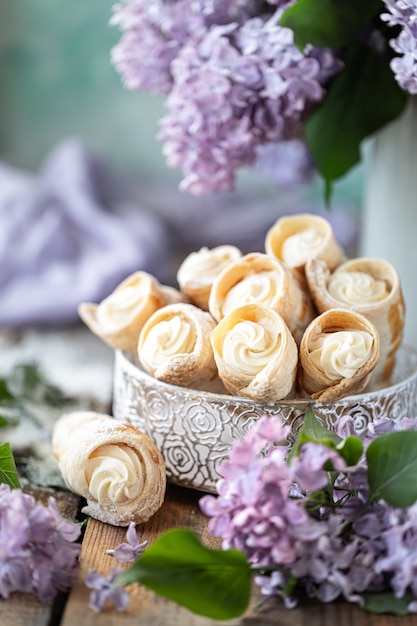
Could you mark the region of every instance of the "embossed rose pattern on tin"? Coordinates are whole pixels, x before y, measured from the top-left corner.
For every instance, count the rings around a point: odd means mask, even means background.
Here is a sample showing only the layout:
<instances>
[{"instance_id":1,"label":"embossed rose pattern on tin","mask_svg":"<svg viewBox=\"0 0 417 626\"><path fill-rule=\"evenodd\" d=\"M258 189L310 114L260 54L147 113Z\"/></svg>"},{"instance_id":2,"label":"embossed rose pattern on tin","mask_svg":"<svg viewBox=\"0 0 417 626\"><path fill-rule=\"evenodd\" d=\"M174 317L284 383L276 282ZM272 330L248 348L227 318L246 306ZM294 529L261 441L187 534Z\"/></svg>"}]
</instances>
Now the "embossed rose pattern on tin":
<instances>
[{"instance_id":1,"label":"embossed rose pattern on tin","mask_svg":"<svg viewBox=\"0 0 417 626\"><path fill-rule=\"evenodd\" d=\"M167 477L170 482L212 493L219 478L217 466L226 459L231 445L237 438L241 438L255 420L262 415L281 415L284 422L292 426L291 436L293 440L302 423L309 400L288 400L277 403L257 403L245 398L199 391L168 384L157 380L146 373L126 354L116 351L115 356L113 400L113 414L115 418L133 423L153 439L165 458L167 470ZM314 412L326 427L330 428L343 415L350 414L354 419L359 433L364 431L370 422L381 417L388 417L396 421L404 417L417 417L417 353L411 346L403 345L398 352L391 386L378 390L344 398L336 403L328 404L312 402Z\"/></svg>"}]
</instances>

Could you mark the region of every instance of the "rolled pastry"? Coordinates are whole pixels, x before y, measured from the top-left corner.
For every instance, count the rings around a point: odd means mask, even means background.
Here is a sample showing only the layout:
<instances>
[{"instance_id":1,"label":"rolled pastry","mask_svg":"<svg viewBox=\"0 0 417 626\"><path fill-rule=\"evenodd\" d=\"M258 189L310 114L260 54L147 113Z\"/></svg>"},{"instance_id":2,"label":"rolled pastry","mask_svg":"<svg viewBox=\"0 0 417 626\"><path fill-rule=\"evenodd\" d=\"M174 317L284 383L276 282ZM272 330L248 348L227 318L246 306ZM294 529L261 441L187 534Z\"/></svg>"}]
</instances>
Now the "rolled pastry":
<instances>
[{"instance_id":1,"label":"rolled pastry","mask_svg":"<svg viewBox=\"0 0 417 626\"><path fill-rule=\"evenodd\" d=\"M308 263L305 268L308 285L313 299L319 312L338 307L348 308L362 314L370 320L378 330L380 341L380 358L372 378L372 386L388 385L395 362L395 353L402 342L405 317L405 308L399 275L392 265L385 260L363 257L347 261L341 265L332 273L325 263L315 260Z\"/></svg>"},{"instance_id":2,"label":"rolled pastry","mask_svg":"<svg viewBox=\"0 0 417 626\"><path fill-rule=\"evenodd\" d=\"M99 304L89 303L81 303L78 308L78 312L81 318L91 331L113 348L136 354L139 334L143 325L152 313L169 302L182 297L177 290L161 285L152 275L139 270L128 277L116 287L114 291Z\"/></svg>"},{"instance_id":3,"label":"rolled pastry","mask_svg":"<svg viewBox=\"0 0 417 626\"><path fill-rule=\"evenodd\" d=\"M211 389L219 383L217 370L210 341L210 335L215 326L215 322L208 312L203 311L192 304L182 303L168 305L155 312L145 324L139 336L138 349L138 357L145 370L156 378L172 384L199 389Z\"/></svg>"},{"instance_id":4,"label":"rolled pastry","mask_svg":"<svg viewBox=\"0 0 417 626\"><path fill-rule=\"evenodd\" d=\"M284 320L276 311L259 304L248 304L233 310L221 320L212 333L212 342L214 354L220 376L226 388L231 394L245 396L257 402L264 402L280 400L284 398L292 391L295 379L298 359L298 350L294 339Z\"/></svg>"},{"instance_id":5,"label":"rolled pastry","mask_svg":"<svg viewBox=\"0 0 417 626\"><path fill-rule=\"evenodd\" d=\"M203 310L208 311L208 302L212 284L217 275L232 261L243 255L237 247L230 245L222 245L211 249L204 247L198 251L190 253L183 261L178 270L177 275L177 279L181 292L185 294L190 298L191 302Z\"/></svg>"},{"instance_id":6,"label":"rolled pastry","mask_svg":"<svg viewBox=\"0 0 417 626\"><path fill-rule=\"evenodd\" d=\"M282 316L297 341L299 341L305 329L314 316L313 308L309 296L294 275L281 262L267 254L259 253L250 253L231 263L219 274L213 284L209 300L209 310L212 316L218 321L236 308L251 303L261 304L272 308Z\"/></svg>"},{"instance_id":7,"label":"rolled pastry","mask_svg":"<svg viewBox=\"0 0 417 626\"><path fill-rule=\"evenodd\" d=\"M61 416L55 424L52 440L52 448L65 482L70 490L86 499L88 504L81 510L86 514L105 523L117 526L127 526L132 522L139 524L147 521L161 506L164 499L166 484L165 464L162 455L150 438L132 424L121 422L109 416L87 411L77 411Z\"/></svg>"},{"instance_id":8,"label":"rolled pastry","mask_svg":"<svg viewBox=\"0 0 417 626\"><path fill-rule=\"evenodd\" d=\"M364 390L379 359L379 337L375 326L363 315L347 309L330 309L313 320L306 330L300 345L299 358L300 365L297 378L298 385L301 392L321 402L333 402L349 395L359 393Z\"/></svg>"},{"instance_id":9,"label":"rolled pastry","mask_svg":"<svg viewBox=\"0 0 417 626\"><path fill-rule=\"evenodd\" d=\"M306 262L312 258L319 258L325 260L328 266L332 269L336 267L346 259L345 253L335 238L331 224L321 216L309 214L298 214L291 216L285 216L277 220L267 233L265 241L265 249L267 253L281 261L287 266L302 273Z\"/></svg>"}]
</instances>

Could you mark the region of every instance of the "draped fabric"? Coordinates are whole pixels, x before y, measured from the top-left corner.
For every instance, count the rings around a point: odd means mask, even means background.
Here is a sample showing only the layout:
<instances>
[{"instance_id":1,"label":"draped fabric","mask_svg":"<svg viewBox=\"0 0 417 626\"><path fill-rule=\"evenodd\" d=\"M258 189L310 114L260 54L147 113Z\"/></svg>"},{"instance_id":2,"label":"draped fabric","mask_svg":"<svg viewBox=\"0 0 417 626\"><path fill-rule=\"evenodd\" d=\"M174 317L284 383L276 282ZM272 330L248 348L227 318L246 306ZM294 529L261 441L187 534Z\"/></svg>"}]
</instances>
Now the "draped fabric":
<instances>
[{"instance_id":1,"label":"draped fabric","mask_svg":"<svg viewBox=\"0 0 417 626\"><path fill-rule=\"evenodd\" d=\"M0 163L0 326L45 325L78 322L77 307L80 302L98 302L111 292L127 275L138 270L148 271L162 282L174 284L177 269L185 254L202 246L213 247L222 243L232 243L246 252L263 249L265 233L280 214L312 209L295 202L292 194L262 200L257 194L224 194L198 199L173 190L172 186L140 181L123 181L75 138L60 143L47 157L39 172L33 175ZM332 211L325 216L331 220L343 246L349 248L356 238L356 221L345 211Z\"/></svg>"}]
</instances>

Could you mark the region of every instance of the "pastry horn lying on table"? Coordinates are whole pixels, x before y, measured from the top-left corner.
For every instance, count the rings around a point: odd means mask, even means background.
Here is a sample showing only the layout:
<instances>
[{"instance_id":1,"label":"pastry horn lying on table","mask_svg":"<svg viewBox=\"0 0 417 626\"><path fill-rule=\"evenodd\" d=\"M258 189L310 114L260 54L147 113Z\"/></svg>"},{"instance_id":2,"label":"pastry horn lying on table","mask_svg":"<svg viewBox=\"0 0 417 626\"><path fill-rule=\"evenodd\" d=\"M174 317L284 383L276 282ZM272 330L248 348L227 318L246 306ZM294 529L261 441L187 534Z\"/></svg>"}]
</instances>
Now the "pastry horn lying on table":
<instances>
[{"instance_id":1,"label":"pastry horn lying on table","mask_svg":"<svg viewBox=\"0 0 417 626\"><path fill-rule=\"evenodd\" d=\"M103 522L118 526L128 526L132 521L138 524L146 522L161 506L165 497L166 479L164 459L152 440L134 425L118 421L107 415L85 411L76 411L64 415L57 421L53 432L52 445L54 455L58 461L63 478L69 489L87 500L87 505L81 510L86 514Z\"/></svg>"}]
</instances>

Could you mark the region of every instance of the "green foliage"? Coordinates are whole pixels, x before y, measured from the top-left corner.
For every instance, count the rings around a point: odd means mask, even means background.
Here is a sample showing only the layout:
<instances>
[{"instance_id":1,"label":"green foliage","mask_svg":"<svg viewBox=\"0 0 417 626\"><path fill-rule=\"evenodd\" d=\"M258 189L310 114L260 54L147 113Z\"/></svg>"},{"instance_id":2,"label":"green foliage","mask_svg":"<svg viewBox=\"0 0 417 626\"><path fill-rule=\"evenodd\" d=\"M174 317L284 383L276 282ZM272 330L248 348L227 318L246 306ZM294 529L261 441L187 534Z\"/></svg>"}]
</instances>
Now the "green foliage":
<instances>
[{"instance_id":1,"label":"green foliage","mask_svg":"<svg viewBox=\"0 0 417 626\"><path fill-rule=\"evenodd\" d=\"M14 407L16 405L16 401L15 397L11 392L9 388L8 381L2 377L0 380L0 427L4 427L10 425L11 422L9 409Z\"/></svg>"},{"instance_id":2,"label":"green foliage","mask_svg":"<svg viewBox=\"0 0 417 626\"><path fill-rule=\"evenodd\" d=\"M417 431L400 431L385 434L378 437L369 445L366 455L368 466L368 478L371 499L381 498L393 507L402 508L410 506L417 500Z\"/></svg>"},{"instance_id":3,"label":"green foliage","mask_svg":"<svg viewBox=\"0 0 417 626\"><path fill-rule=\"evenodd\" d=\"M357 42L348 51L344 70L335 78L328 90L327 96L306 122L305 133L315 164L328 185L345 174L361 160L360 149L362 141L400 115L406 103L406 94L400 89L388 64L386 59L373 50Z\"/></svg>"},{"instance_id":4,"label":"green foliage","mask_svg":"<svg viewBox=\"0 0 417 626\"><path fill-rule=\"evenodd\" d=\"M9 485L13 488L18 488L20 485L15 463L14 458L12 452L8 443L0 444L0 483L5 483Z\"/></svg>"},{"instance_id":5,"label":"green foliage","mask_svg":"<svg viewBox=\"0 0 417 626\"><path fill-rule=\"evenodd\" d=\"M362 142L401 114L405 106L408 94L400 88L389 65L389 57L370 45L360 44L362 31L380 14L383 7L381 0L350 0L346 2L339 0L300 0L286 9L280 19L280 24L294 31L294 43L303 51L308 44L320 47L338 47L344 59L344 66L341 72L328 84L326 96L308 118L305 124L305 136L317 168L325 181L325 199L329 202L333 182L344 175L361 160L360 148Z\"/></svg>"},{"instance_id":6,"label":"green foliage","mask_svg":"<svg viewBox=\"0 0 417 626\"><path fill-rule=\"evenodd\" d=\"M362 28L366 26L381 9L381 0L351 0L345 2L338 0L298 0L296 4L288 8L281 17L280 24L293 30L295 43L302 51L308 43L320 47L339 47L348 44Z\"/></svg>"},{"instance_id":7,"label":"green foliage","mask_svg":"<svg viewBox=\"0 0 417 626\"><path fill-rule=\"evenodd\" d=\"M58 406L66 399L61 390L49 382L40 371L38 367L28 364L22 364L15 367L10 374L7 380L8 387L13 390L14 395L21 401L25 400L38 403L43 403L53 407Z\"/></svg>"},{"instance_id":8,"label":"green foliage","mask_svg":"<svg viewBox=\"0 0 417 626\"><path fill-rule=\"evenodd\" d=\"M290 462L294 455L297 455L301 446L308 441L319 442L334 448L335 448L343 441L335 432L328 429L324 426L322 424L315 415L311 406L312 405L308 405L304 417L303 423L299 431L295 442L288 457L288 461Z\"/></svg>"},{"instance_id":9,"label":"green foliage","mask_svg":"<svg viewBox=\"0 0 417 626\"><path fill-rule=\"evenodd\" d=\"M213 550L204 546L193 532L183 529L174 529L167 532L154 542L136 562L118 578L118 584L124 585L134 582L139 582L159 594L175 601L197 614L206 616L219 620L226 620L242 614L248 605L251 585L251 571L243 553L237 550Z\"/></svg>"},{"instance_id":10,"label":"green foliage","mask_svg":"<svg viewBox=\"0 0 417 626\"><path fill-rule=\"evenodd\" d=\"M380 592L378 593L367 593L363 594L364 604L362 608L369 612L379 614L391 614L401 616L409 614L408 605L415 600L414 596L410 593L405 594L403 598L396 598L392 592Z\"/></svg>"}]
</instances>

